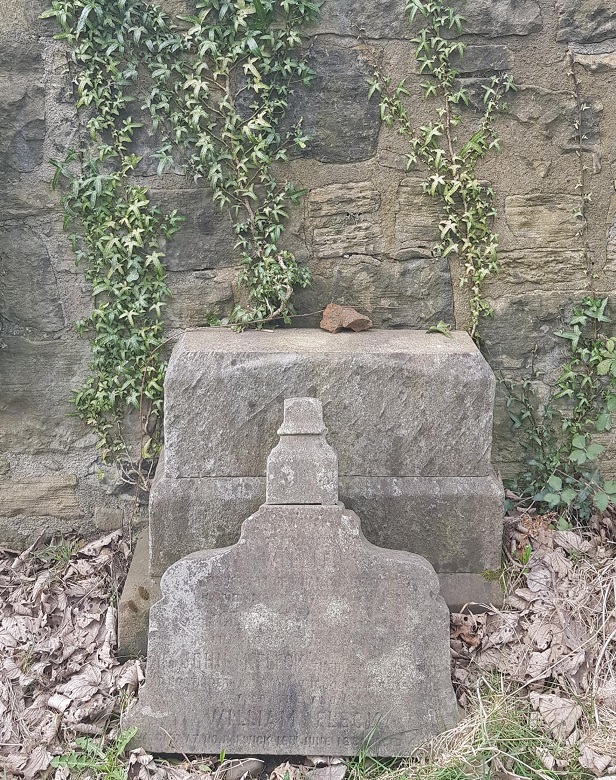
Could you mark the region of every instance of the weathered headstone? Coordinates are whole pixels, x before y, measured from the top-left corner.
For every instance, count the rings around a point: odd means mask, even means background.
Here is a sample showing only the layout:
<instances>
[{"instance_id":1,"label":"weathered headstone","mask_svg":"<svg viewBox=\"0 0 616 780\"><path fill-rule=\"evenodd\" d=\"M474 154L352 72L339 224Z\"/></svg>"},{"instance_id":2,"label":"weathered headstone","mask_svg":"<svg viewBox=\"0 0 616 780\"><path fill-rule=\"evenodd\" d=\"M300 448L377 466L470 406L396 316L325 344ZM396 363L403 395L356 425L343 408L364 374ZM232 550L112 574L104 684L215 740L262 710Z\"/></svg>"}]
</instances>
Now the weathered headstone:
<instances>
[{"instance_id":1,"label":"weathered headstone","mask_svg":"<svg viewBox=\"0 0 616 780\"><path fill-rule=\"evenodd\" d=\"M158 595L161 574L176 560L199 550L225 547L238 541L242 522L266 501L266 459L275 442L282 398L318 396L327 414L330 441L339 458L339 494L345 505L361 517L363 533L375 545L414 552L428 559L438 573L442 595L454 612L467 602L500 603L499 583L485 578L483 572L500 567L504 490L490 463L495 378L469 334L455 333L450 337L409 330L373 330L332 335L321 330L303 329L234 333L226 329L210 328L184 334L174 349L165 379L165 447L150 496L149 537L139 541L119 609L120 651L128 656L145 652L148 608Z\"/></svg>"},{"instance_id":2,"label":"weathered headstone","mask_svg":"<svg viewBox=\"0 0 616 780\"><path fill-rule=\"evenodd\" d=\"M162 577L163 598L151 609L146 682L137 705L126 716L125 725L138 727L138 743L155 752L263 754L354 754L368 742L373 755L404 755L426 739L454 724L458 715L449 673L448 614L434 570L426 560L411 553L376 548L362 536L358 517L337 501L337 459L326 442L320 402L315 399L287 399L280 443L272 452L267 462L267 503L244 522L239 542L230 548L198 552L173 564Z\"/></svg>"}]
</instances>

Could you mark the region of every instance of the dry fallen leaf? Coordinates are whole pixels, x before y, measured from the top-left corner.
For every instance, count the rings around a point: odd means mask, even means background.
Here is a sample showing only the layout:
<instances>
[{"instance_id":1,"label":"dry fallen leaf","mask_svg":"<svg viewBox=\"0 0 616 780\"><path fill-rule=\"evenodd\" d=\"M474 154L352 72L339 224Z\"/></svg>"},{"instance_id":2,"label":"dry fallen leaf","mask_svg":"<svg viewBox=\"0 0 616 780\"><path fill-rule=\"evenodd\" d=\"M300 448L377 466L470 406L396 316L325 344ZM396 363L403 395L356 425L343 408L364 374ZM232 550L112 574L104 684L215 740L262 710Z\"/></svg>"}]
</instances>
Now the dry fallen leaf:
<instances>
[{"instance_id":1,"label":"dry fallen leaf","mask_svg":"<svg viewBox=\"0 0 616 780\"><path fill-rule=\"evenodd\" d=\"M562 698L553 694L545 694L531 691L529 698L533 707L538 710L547 727L556 739L563 742L571 735L583 713L582 708L571 700Z\"/></svg>"},{"instance_id":2,"label":"dry fallen leaf","mask_svg":"<svg viewBox=\"0 0 616 780\"><path fill-rule=\"evenodd\" d=\"M307 773L307 777L310 780L343 780L346 774L347 768L344 763L337 764L313 769Z\"/></svg>"},{"instance_id":3,"label":"dry fallen leaf","mask_svg":"<svg viewBox=\"0 0 616 780\"><path fill-rule=\"evenodd\" d=\"M588 746L584 744L580 753L578 760L581 766L589 770L597 777L602 777L605 771L613 761L613 757L606 755L599 754Z\"/></svg>"}]
</instances>

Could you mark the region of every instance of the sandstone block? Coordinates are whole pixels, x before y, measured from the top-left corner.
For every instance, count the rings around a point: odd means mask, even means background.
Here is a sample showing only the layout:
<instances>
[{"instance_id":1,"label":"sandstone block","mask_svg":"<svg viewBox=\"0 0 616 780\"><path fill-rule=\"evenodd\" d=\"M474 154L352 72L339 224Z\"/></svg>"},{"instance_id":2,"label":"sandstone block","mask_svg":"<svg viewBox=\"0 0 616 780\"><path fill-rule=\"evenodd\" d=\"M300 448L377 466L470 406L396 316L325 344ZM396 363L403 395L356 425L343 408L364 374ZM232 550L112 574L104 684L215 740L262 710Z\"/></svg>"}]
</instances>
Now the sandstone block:
<instances>
[{"instance_id":1,"label":"sandstone block","mask_svg":"<svg viewBox=\"0 0 616 780\"><path fill-rule=\"evenodd\" d=\"M323 423L321 401L313 398L291 398L284 401L284 423L278 431L280 440L267 459L266 504L311 504L334 505L338 502L338 475L336 454L325 440L326 429Z\"/></svg>"},{"instance_id":2,"label":"sandstone block","mask_svg":"<svg viewBox=\"0 0 616 780\"><path fill-rule=\"evenodd\" d=\"M441 320L452 321L452 288L447 257L418 256L415 247L407 254L412 258L407 260L381 259L361 254L339 257L335 261L321 260L312 263L313 285L294 296L298 306L305 311L320 311L325 300L333 300L365 311L375 326L390 328L425 328ZM300 327L318 326L320 320L317 315L310 324L305 318L298 318L296 322Z\"/></svg>"},{"instance_id":3,"label":"sandstone block","mask_svg":"<svg viewBox=\"0 0 616 780\"><path fill-rule=\"evenodd\" d=\"M529 292L565 290L575 290L579 288L580 280L584 278L587 268L587 263L582 246L575 249L542 248L523 248L516 250L504 250L499 253L499 273L491 279L487 287L488 294L498 296L519 294L525 291Z\"/></svg>"},{"instance_id":4,"label":"sandstone block","mask_svg":"<svg viewBox=\"0 0 616 780\"><path fill-rule=\"evenodd\" d=\"M43 237L32 229L25 227L14 227L4 228L0 227L0 309L5 317L16 325L45 333L52 333L62 329L65 325L64 317L59 297L55 274L52 268L49 253Z\"/></svg>"},{"instance_id":5,"label":"sandstone block","mask_svg":"<svg viewBox=\"0 0 616 780\"><path fill-rule=\"evenodd\" d=\"M448 339L416 331L372 331L331 335L319 330L288 330L236 333L221 329L205 329L184 334L173 352L166 379L165 436L165 474L171 478L264 476L267 454L275 443L275 420L279 417L281 397L317 395L323 403L331 441L338 454L341 475L378 476L486 476L490 474L490 446L494 376L467 334L459 333Z\"/></svg>"},{"instance_id":6,"label":"sandstone block","mask_svg":"<svg viewBox=\"0 0 616 780\"><path fill-rule=\"evenodd\" d=\"M374 548L361 537L356 516L340 507L264 507L244 523L241 541L230 549L198 553L171 566L161 582L163 597L150 611L147 679L137 710L128 714L123 725L138 727L139 743L153 752L218 753L221 749L240 754L355 754L372 727L378 729L370 751L374 755L403 755L426 738L456 722L456 709L448 670L447 609L438 595L438 581L430 566L417 556Z\"/></svg>"},{"instance_id":7,"label":"sandstone block","mask_svg":"<svg viewBox=\"0 0 616 780\"><path fill-rule=\"evenodd\" d=\"M535 0L473 0L473 3L460 3L460 11L465 18L464 27L464 32L484 35L491 38L510 35L526 35L541 30L543 26L540 4Z\"/></svg>"},{"instance_id":8,"label":"sandstone block","mask_svg":"<svg viewBox=\"0 0 616 780\"><path fill-rule=\"evenodd\" d=\"M364 54L361 46L344 46L332 41L322 44L317 37L309 53L309 63L316 73L310 89L298 87L290 104L286 120L289 125L302 121L302 129L311 139L305 151L293 150L293 154L316 159L323 162L347 163L368 159L376 153L380 123L378 100L374 96L368 100L367 79L371 77L374 69L373 64Z\"/></svg>"},{"instance_id":9,"label":"sandstone block","mask_svg":"<svg viewBox=\"0 0 616 780\"><path fill-rule=\"evenodd\" d=\"M147 677L137 705L125 717L124 726L137 726L139 744L155 752L209 753L225 749L232 753L355 754L371 735L371 755L407 755L416 745L456 723L457 709L449 672L448 615L433 568L420 556L375 548L363 538L358 517L340 505L266 504L244 522L239 543L223 550L205 550L177 562L165 572L161 582L162 598L150 611ZM313 454L303 465L308 502L314 498L312 486L328 483L337 492L336 455L326 443L320 404L315 398L286 399L281 441L268 458L267 493L292 501L293 487L284 468L285 461L293 472L295 461L315 443Z\"/></svg>"},{"instance_id":10,"label":"sandstone block","mask_svg":"<svg viewBox=\"0 0 616 780\"><path fill-rule=\"evenodd\" d=\"M337 35L346 35L356 37L359 31L374 39L403 38L408 36L410 28L404 10L404 5L393 4L387 0L328 0L327 12L321 14L317 23L316 32L323 34L329 33Z\"/></svg>"},{"instance_id":11,"label":"sandstone block","mask_svg":"<svg viewBox=\"0 0 616 780\"><path fill-rule=\"evenodd\" d=\"M511 50L506 46L498 44L484 44L482 45L468 45L462 57L455 56L451 59L453 65L460 75L479 74L485 72L491 76L496 71L510 72L513 67L513 56Z\"/></svg>"},{"instance_id":12,"label":"sandstone block","mask_svg":"<svg viewBox=\"0 0 616 780\"><path fill-rule=\"evenodd\" d=\"M557 0L556 5L558 12L558 28L556 40L560 41L597 42L616 37L616 9L610 0L585 0L581 2L577 0Z\"/></svg>"},{"instance_id":13,"label":"sandstone block","mask_svg":"<svg viewBox=\"0 0 616 780\"><path fill-rule=\"evenodd\" d=\"M574 195L554 194L534 194L532 195L512 195L505 198L505 219L509 228L516 240L516 245L526 247L571 249L572 245L581 244L578 235L580 228L580 220L573 213L582 207L582 198Z\"/></svg>"},{"instance_id":14,"label":"sandstone block","mask_svg":"<svg viewBox=\"0 0 616 780\"><path fill-rule=\"evenodd\" d=\"M573 304L580 301L587 293L582 290L571 291L548 291L514 294L494 298L492 302L495 312L493 317L486 319L482 327L483 351L494 370L519 371L528 375L533 371L539 371L547 382L554 381L566 359L564 340L555 336L555 331L560 329L563 320L571 311Z\"/></svg>"},{"instance_id":15,"label":"sandstone block","mask_svg":"<svg viewBox=\"0 0 616 780\"><path fill-rule=\"evenodd\" d=\"M439 574L443 573L480 575L483 571L499 568L502 529L503 495L500 481L493 475L480 478L372 478L347 476L340 479L340 499L362 517L362 530L370 542L379 546L416 552L427 558ZM239 538L241 524L247 512L254 511L266 498L265 478L204 478L176 480L158 476L150 499L150 573L159 578L166 568L180 558L204 548L234 544Z\"/></svg>"},{"instance_id":16,"label":"sandstone block","mask_svg":"<svg viewBox=\"0 0 616 780\"><path fill-rule=\"evenodd\" d=\"M398 190L397 207L395 223L396 259L408 259L412 257L432 257L434 247L440 240L439 224L443 216L442 210L437 202L423 192L422 179L418 177L408 177L403 179Z\"/></svg>"},{"instance_id":17,"label":"sandstone block","mask_svg":"<svg viewBox=\"0 0 616 780\"><path fill-rule=\"evenodd\" d=\"M124 517L123 511L120 509L108 507L96 506L94 512L94 525L98 530L110 532L122 528Z\"/></svg>"},{"instance_id":18,"label":"sandstone block","mask_svg":"<svg viewBox=\"0 0 616 780\"><path fill-rule=\"evenodd\" d=\"M560 151L576 153L579 147L580 139L575 124L579 119L579 112L577 102L570 92L557 91L536 86L527 86L521 85L511 101L508 114L528 127L534 134L527 139L536 143L539 138L549 139L552 146ZM588 106L581 116L582 146L584 151L600 154L599 125L603 108L601 102L581 94L581 99ZM536 197L553 198L554 194L547 193ZM567 195L572 198L577 196Z\"/></svg>"},{"instance_id":19,"label":"sandstone block","mask_svg":"<svg viewBox=\"0 0 616 780\"><path fill-rule=\"evenodd\" d=\"M233 284L238 272L238 267L228 267L209 270L173 272L168 273L168 283L173 296L168 300L164 311L165 321L168 326L181 328L202 326L206 324L208 314L212 313L221 316L227 315L233 304Z\"/></svg>"},{"instance_id":20,"label":"sandstone block","mask_svg":"<svg viewBox=\"0 0 616 780\"><path fill-rule=\"evenodd\" d=\"M370 182L355 182L341 185L335 184L312 190L308 200L308 225L312 241L312 250L315 258L325 258L358 253L368 255L384 251L384 241L378 213L380 208L380 194Z\"/></svg>"},{"instance_id":21,"label":"sandstone block","mask_svg":"<svg viewBox=\"0 0 616 780\"><path fill-rule=\"evenodd\" d=\"M323 313L323 316L319 325L321 329L331 333L335 333L345 329L351 330L355 332L360 332L372 328L372 321L366 316L361 314L351 307L342 306L335 304L328 304Z\"/></svg>"},{"instance_id":22,"label":"sandstone block","mask_svg":"<svg viewBox=\"0 0 616 780\"><path fill-rule=\"evenodd\" d=\"M165 267L170 271L196 271L229 267L236 256L234 246L236 238L233 232L230 219L214 204L206 189L203 187L195 189L151 189L152 201L158 205L164 213L168 213L175 209L186 218L179 230L165 246Z\"/></svg>"},{"instance_id":23,"label":"sandstone block","mask_svg":"<svg viewBox=\"0 0 616 780\"><path fill-rule=\"evenodd\" d=\"M600 43L582 44L572 43L569 48L572 53L575 62L587 68L593 73L600 73L612 71L616 69L616 41L612 40L608 40Z\"/></svg>"},{"instance_id":24,"label":"sandstone block","mask_svg":"<svg viewBox=\"0 0 616 780\"><path fill-rule=\"evenodd\" d=\"M166 568L181 557L188 555L206 547L223 547L237 542L242 521L249 514L257 510L265 499L265 477L240 478L236 477L209 479L168 479L163 476L164 467L160 462L150 495L149 564L151 574L160 578Z\"/></svg>"},{"instance_id":25,"label":"sandstone block","mask_svg":"<svg viewBox=\"0 0 616 780\"><path fill-rule=\"evenodd\" d=\"M457 477L441 478L409 477L405 478L346 476L340 480L340 499L361 517L363 532L370 541L380 547L412 551L428 559L438 573L476 573L499 568L501 559L502 523L504 495L500 481L494 473L485 477Z\"/></svg>"},{"instance_id":26,"label":"sandstone block","mask_svg":"<svg viewBox=\"0 0 616 780\"><path fill-rule=\"evenodd\" d=\"M87 364L89 348L85 340L33 342L19 336L5 336L6 348L0 350L0 375L2 379L0 386L0 451L33 452L60 450L66 452L68 448L86 446L86 442L80 443L86 433L83 423L73 416L74 409L70 403L71 394L83 381Z\"/></svg>"},{"instance_id":27,"label":"sandstone block","mask_svg":"<svg viewBox=\"0 0 616 780\"><path fill-rule=\"evenodd\" d=\"M39 477L19 480L5 479L0 480L0 516L11 517L22 515L40 517L52 516L60 518L71 519L80 517L83 513L76 497L77 478L71 475L56 477Z\"/></svg>"}]
</instances>

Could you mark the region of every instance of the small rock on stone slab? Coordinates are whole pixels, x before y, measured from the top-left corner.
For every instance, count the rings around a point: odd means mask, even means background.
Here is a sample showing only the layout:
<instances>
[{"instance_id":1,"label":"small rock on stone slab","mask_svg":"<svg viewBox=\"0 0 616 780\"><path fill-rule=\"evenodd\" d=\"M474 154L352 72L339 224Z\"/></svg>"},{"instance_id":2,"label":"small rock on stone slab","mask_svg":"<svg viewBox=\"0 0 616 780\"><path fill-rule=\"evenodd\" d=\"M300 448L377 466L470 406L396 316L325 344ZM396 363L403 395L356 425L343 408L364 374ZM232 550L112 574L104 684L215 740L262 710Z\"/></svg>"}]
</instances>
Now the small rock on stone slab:
<instances>
[{"instance_id":1,"label":"small rock on stone slab","mask_svg":"<svg viewBox=\"0 0 616 780\"><path fill-rule=\"evenodd\" d=\"M365 331L372 328L372 321L366 316L361 314L351 307L334 304L328 304L323 313L322 319L320 323L320 328L329 332L334 333L344 329L348 329L357 332Z\"/></svg>"}]
</instances>

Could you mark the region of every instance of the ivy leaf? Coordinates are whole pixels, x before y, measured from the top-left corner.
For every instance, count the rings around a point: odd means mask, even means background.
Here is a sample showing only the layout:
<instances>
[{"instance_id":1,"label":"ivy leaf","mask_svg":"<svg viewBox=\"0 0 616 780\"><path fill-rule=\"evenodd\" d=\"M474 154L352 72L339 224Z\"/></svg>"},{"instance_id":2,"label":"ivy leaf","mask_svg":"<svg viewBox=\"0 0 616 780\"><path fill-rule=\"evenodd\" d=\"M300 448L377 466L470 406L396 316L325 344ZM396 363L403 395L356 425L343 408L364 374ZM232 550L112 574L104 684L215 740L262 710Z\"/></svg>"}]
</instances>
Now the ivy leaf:
<instances>
[{"instance_id":1,"label":"ivy leaf","mask_svg":"<svg viewBox=\"0 0 616 780\"><path fill-rule=\"evenodd\" d=\"M555 507L561 503L561 496L555 493L547 492L543 494L542 500L546 502L551 507Z\"/></svg>"},{"instance_id":2,"label":"ivy leaf","mask_svg":"<svg viewBox=\"0 0 616 780\"><path fill-rule=\"evenodd\" d=\"M601 432L610 430L612 422L611 419L611 415L608 413L601 413L597 418L595 424L595 428L597 432Z\"/></svg>"},{"instance_id":3,"label":"ivy leaf","mask_svg":"<svg viewBox=\"0 0 616 780\"><path fill-rule=\"evenodd\" d=\"M610 502L610 500L607 494L603 492L593 495L593 503L600 512L604 512L607 508Z\"/></svg>"},{"instance_id":4,"label":"ivy leaf","mask_svg":"<svg viewBox=\"0 0 616 780\"><path fill-rule=\"evenodd\" d=\"M93 4L88 3L83 9L80 15L78 22L76 26L75 31L76 36L79 36L85 25L87 21L88 17L90 13L93 9Z\"/></svg>"},{"instance_id":5,"label":"ivy leaf","mask_svg":"<svg viewBox=\"0 0 616 780\"><path fill-rule=\"evenodd\" d=\"M576 463L580 465L584 464L587 460L586 451L581 449L574 449L569 456L569 460Z\"/></svg>"},{"instance_id":6,"label":"ivy leaf","mask_svg":"<svg viewBox=\"0 0 616 780\"><path fill-rule=\"evenodd\" d=\"M600 454L604 452L605 448L603 446L596 443L592 443L587 447L586 451L586 455L589 460L595 460Z\"/></svg>"},{"instance_id":7,"label":"ivy leaf","mask_svg":"<svg viewBox=\"0 0 616 780\"><path fill-rule=\"evenodd\" d=\"M562 479L555 475L551 475L547 482L550 488L555 491L561 491L562 487Z\"/></svg>"},{"instance_id":8,"label":"ivy leaf","mask_svg":"<svg viewBox=\"0 0 616 780\"><path fill-rule=\"evenodd\" d=\"M441 320L435 325L429 327L426 332L429 333L439 333L448 337L452 338L451 330L451 326L447 323Z\"/></svg>"}]
</instances>

